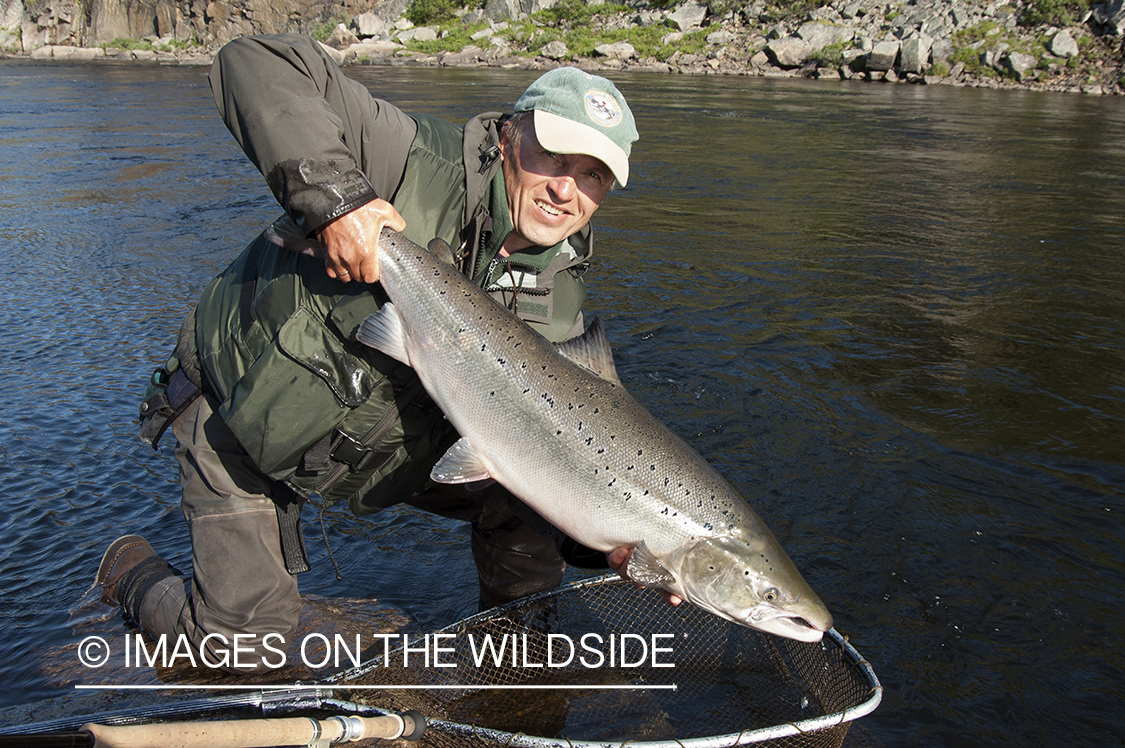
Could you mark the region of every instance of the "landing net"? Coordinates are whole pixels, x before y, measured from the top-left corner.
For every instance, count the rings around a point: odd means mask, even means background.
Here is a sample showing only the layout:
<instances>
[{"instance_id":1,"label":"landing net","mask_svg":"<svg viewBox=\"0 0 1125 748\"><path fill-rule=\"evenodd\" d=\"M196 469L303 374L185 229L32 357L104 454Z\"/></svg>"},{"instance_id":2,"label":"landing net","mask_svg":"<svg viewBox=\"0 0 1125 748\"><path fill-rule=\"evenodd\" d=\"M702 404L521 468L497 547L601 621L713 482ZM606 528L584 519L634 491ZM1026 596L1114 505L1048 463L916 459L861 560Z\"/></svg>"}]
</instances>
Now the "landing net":
<instances>
[{"instance_id":1,"label":"landing net","mask_svg":"<svg viewBox=\"0 0 1125 748\"><path fill-rule=\"evenodd\" d=\"M335 692L360 703L377 703L381 709L417 710L426 716L429 725L420 745L439 747L492 748L499 745L538 748L581 746L644 746L650 748L701 748L759 743L777 747L840 748L852 721L876 709L883 691L870 665L833 629L817 644L797 642L733 624L685 603L673 609L659 596L612 575L559 588L471 617L433 634L388 640L364 665L338 675Z\"/></svg>"}]
</instances>

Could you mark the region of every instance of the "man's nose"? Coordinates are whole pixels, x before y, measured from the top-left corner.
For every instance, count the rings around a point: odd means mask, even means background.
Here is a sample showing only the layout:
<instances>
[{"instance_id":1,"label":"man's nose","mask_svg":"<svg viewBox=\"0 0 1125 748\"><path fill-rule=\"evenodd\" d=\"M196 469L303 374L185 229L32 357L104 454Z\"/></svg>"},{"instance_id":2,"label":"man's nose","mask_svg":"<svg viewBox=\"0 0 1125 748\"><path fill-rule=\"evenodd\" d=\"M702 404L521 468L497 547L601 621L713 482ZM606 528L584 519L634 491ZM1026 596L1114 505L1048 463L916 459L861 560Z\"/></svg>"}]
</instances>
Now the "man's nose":
<instances>
[{"instance_id":1,"label":"man's nose","mask_svg":"<svg viewBox=\"0 0 1125 748\"><path fill-rule=\"evenodd\" d=\"M549 183L550 188L555 195L563 202L568 201L574 197L577 187L575 180L571 174L561 174L555 176Z\"/></svg>"}]
</instances>

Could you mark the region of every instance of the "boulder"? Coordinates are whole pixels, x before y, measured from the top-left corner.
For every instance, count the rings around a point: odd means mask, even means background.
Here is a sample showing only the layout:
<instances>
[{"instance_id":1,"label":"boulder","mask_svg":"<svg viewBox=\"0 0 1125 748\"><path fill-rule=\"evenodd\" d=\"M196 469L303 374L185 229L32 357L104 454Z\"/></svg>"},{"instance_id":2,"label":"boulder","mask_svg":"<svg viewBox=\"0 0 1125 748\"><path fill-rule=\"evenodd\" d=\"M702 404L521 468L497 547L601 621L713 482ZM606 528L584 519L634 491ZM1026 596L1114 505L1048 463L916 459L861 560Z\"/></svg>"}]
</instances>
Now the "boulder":
<instances>
[{"instance_id":1,"label":"boulder","mask_svg":"<svg viewBox=\"0 0 1125 748\"><path fill-rule=\"evenodd\" d=\"M720 29L719 31L713 32L706 36L706 42L711 45L726 45L735 39L735 35L731 32L726 30Z\"/></svg>"},{"instance_id":2,"label":"boulder","mask_svg":"<svg viewBox=\"0 0 1125 748\"><path fill-rule=\"evenodd\" d=\"M352 28L355 30L356 36L362 39L380 36L387 32L387 22L374 13L369 11L360 14L355 17L352 22Z\"/></svg>"},{"instance_id":3,"label":"boulder","mask_svg":"<svg viewBox=\"0 0 1125 748\"><path fill-rule=\"evenodd\" d=\"M511 19L517 19L521 17L522 11L519 0L488 0L484 10L485 18L494 23Z\"/></svg>"},{"instance_id":4,"label":"boulder","mask_svg":"<svg viewBox=\"0 0 1125 748\"><path fill-rule=\"evenodd\" d=\"M339 65L344 64L345 55L343 51L330 46L324 43L318 42L321 48Z\"/></svg>"},{"instance_id":5,"label":"boulder","mask_svg":"<svg viewBox=\"0 0 1125 748\"><path fill-rule=\"evenodd\" d=\"M920 74L929 67L930 52L933 40L929 36L923 35L918 35L903 41L901 45L899 69L904 73L911 73Z\"/></svg>"},{"instance_id":6,"label":"boulder","mask_svg":"<svg viewBox=\"0 0 1125 748\"><path fill-rule=\"evenodd\" d=\"M554 40L544 45L541 51L542 56L558 61L564 59L568 56L569 51L565 43L559 40Z\"/></svg>"},{"instance_id":7,"label":"boulder","mask_svg":"<svg viewBox=\"0 0 1125 748\"><path fill-rule=\"evenodd\" d=\"M1093 17L1096 22L1116 35L1121 36L1125 27L1125 0L1114 0L1103 4L1093 7Z\"/></svg>"},{"instance_id":8,"label":"boulder","mask_svg":"<svg viewBox=\"0 0 1125 748\"><path fill-rule=\"evenodd\" d=\"M1023 82L1028 73L1034 69L1038 63L1038 59L1034 56L1014 51L1007 53L1003 59L1003 63L1006 69L1010 71L1019 82Z\"/></svg>"},{"instance_id":9,"label":"boulder","mask_svg":"<svg viewBox=\"0 0 1125 748\"><path fill-rule=\"evenodd\" d=\"M795 68L799 67L807 60L811 53L811 48L808 42L796 37L786 37L782 39L773 40L766 44L765 50L773 65L785 69Z\"/></svg>"},{"instance_id":10,"label":"boulder","mask_svg":"<svg viewBox=\"0 0 1125 748\"><path fill-rule=\"evenodd\" d=\"M92 60L101 59L105 57L105 51L100 47L89 48L65 46L55 46L53 55L54 59L59 60L87 61Z\"/></svg>"},{"instance_id":11,"label":"boulder","mask_svg":"<svg viewBox=\"0 0 1125 748\"><path fill-rule=\"evenodd\" d=\"M630 44L626 42L615 42L617 43L599 45L595 47L595 51L598 55L612 59L625 60L631 59L636 56L635 48Z\"/></svg>"},{"instance_id":12,"label":"boulder","mask_svg":"<svg viewBox=\"0 0 1125 748\"><path fill-rule=\"evenodd\" d=\"M359 42L358 37L348 29L345 25L341 23L336 26L323 44L334 49L341 50Z\"/></svg>"},{"instance_id":13,"label":"boulder","mask_svg":"<svg viewBox=\"0 0 1125 748\"><path fill-rule=\"evenodd\" d=\"M893 69L900 47L900 42L896 40L894 41L882 41L875 43L866 61L866 69L870 71L888 71Z\"/></svg>"},{"instance_id":14,"label":"boulder","mask_svg":"<svg viewBox=\"0 0 1125 748\"><path fill-rule=\"evenodd\" d=\"M855 36L855 30L849 27L832 25L822 23L810 22L801 25L794 34L809 44L811 54L819 51L825 47L831 45L851 42Z\"/></svg>"},{"instance_id":15,"label":"boulder","mask_svg":"<svg viewBox=\"0 0 1125 748\"><path fill-rule=\"evenodd\" d=\"M1067 29L1063 29L1056 33L1049 42L1047 46L1048 50L1054 55L1058 57L1074 57L1078 55L1080 50L1074 38Z\"/></svg>"},{"instance_id":16,"label":"boulder","mask_svg":"<svg viewBox=\"0 0 1125 748\"><path fill-rule=\"evenodd\" d=\"M674 28L681 31L685 31L691 28L700 26L707 15L707 10L706 6L693 2L687 2L668 15L668 20Z\"/></svg>"},{"instance_id":17,"label":"boulder","mask_svg":"<svg viewBox=\"0 0 1125 748\"><path fill-rule=\"evenodd\" d=\"M348 51L355 53L356 57L382 56L392 54L403 46L390 40L367 40L351 46Z\"/></svg>"},{"instance_id":18,"label":"boulder","mask_svg":"<svg viewBox=\"0 0 1125 748\"><path fill-rule=\"evenodd\" d=\"M528 15L535 13L539 11L548 9L556 5L559 0L525 0L521 4L521 10Z\"/></svg>"}]
</instances>

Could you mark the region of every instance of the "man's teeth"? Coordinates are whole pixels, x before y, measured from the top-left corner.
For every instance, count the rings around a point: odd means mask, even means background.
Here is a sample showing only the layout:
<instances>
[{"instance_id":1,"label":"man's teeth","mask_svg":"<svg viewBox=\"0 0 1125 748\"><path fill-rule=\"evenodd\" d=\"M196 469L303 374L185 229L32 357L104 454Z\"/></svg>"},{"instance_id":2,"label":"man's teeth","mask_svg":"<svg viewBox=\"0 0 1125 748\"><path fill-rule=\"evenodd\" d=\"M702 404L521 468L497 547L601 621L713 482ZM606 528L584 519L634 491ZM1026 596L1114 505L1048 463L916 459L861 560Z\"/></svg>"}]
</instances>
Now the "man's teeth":
<instances>
[{"instance_id":1,"label":"man's teeth","mask_svg":"<svg viewBox=\"0 0 1125 748\"><path fill-rule=\"evenodd\" d=\"M549 205L539 201L536 201L536 203L540 208L546 212L551 215L561 215L563 212Z\"/></svg>"}]
</instances>

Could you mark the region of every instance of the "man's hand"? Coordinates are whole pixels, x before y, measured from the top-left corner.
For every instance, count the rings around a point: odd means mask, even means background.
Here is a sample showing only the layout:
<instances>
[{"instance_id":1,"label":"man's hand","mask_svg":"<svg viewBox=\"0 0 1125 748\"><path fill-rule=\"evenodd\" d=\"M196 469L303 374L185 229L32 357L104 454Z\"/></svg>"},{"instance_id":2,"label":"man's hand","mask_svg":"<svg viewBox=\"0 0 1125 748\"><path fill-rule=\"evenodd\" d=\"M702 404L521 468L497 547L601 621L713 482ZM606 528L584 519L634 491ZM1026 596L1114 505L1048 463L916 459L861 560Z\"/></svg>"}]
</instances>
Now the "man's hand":
<instances>
[{"instance_id":1,"label":"man's hand","mask_svg":"<svg viewBox=\"0 0 1125 748\"><path fill-rule=\"evenodd\" d=\"M329 222L318 233L318 238L324 247L326 272L331 277L345 282L356 281L375 284L379 278L377 243L382 228L387 227L400 232L405 229L405 221L395 208L387 201L378 198Z\"/></svg>"},{"instance_id":2,"label":"man's hand","mask_svg":"<svg viewBox=\"0 0 1125 748\"><path fill-rule=\"evenodd\" d=\"M624 547L619 547L607 553L607 561L610 567L614 569L623 579L628 579L627 572L628 564L632 554L632 548ZM682 598L669 592L664 590L660 590L661 594L670 605L677 606L682 602Z\"/></svg>"}]
</instances>

